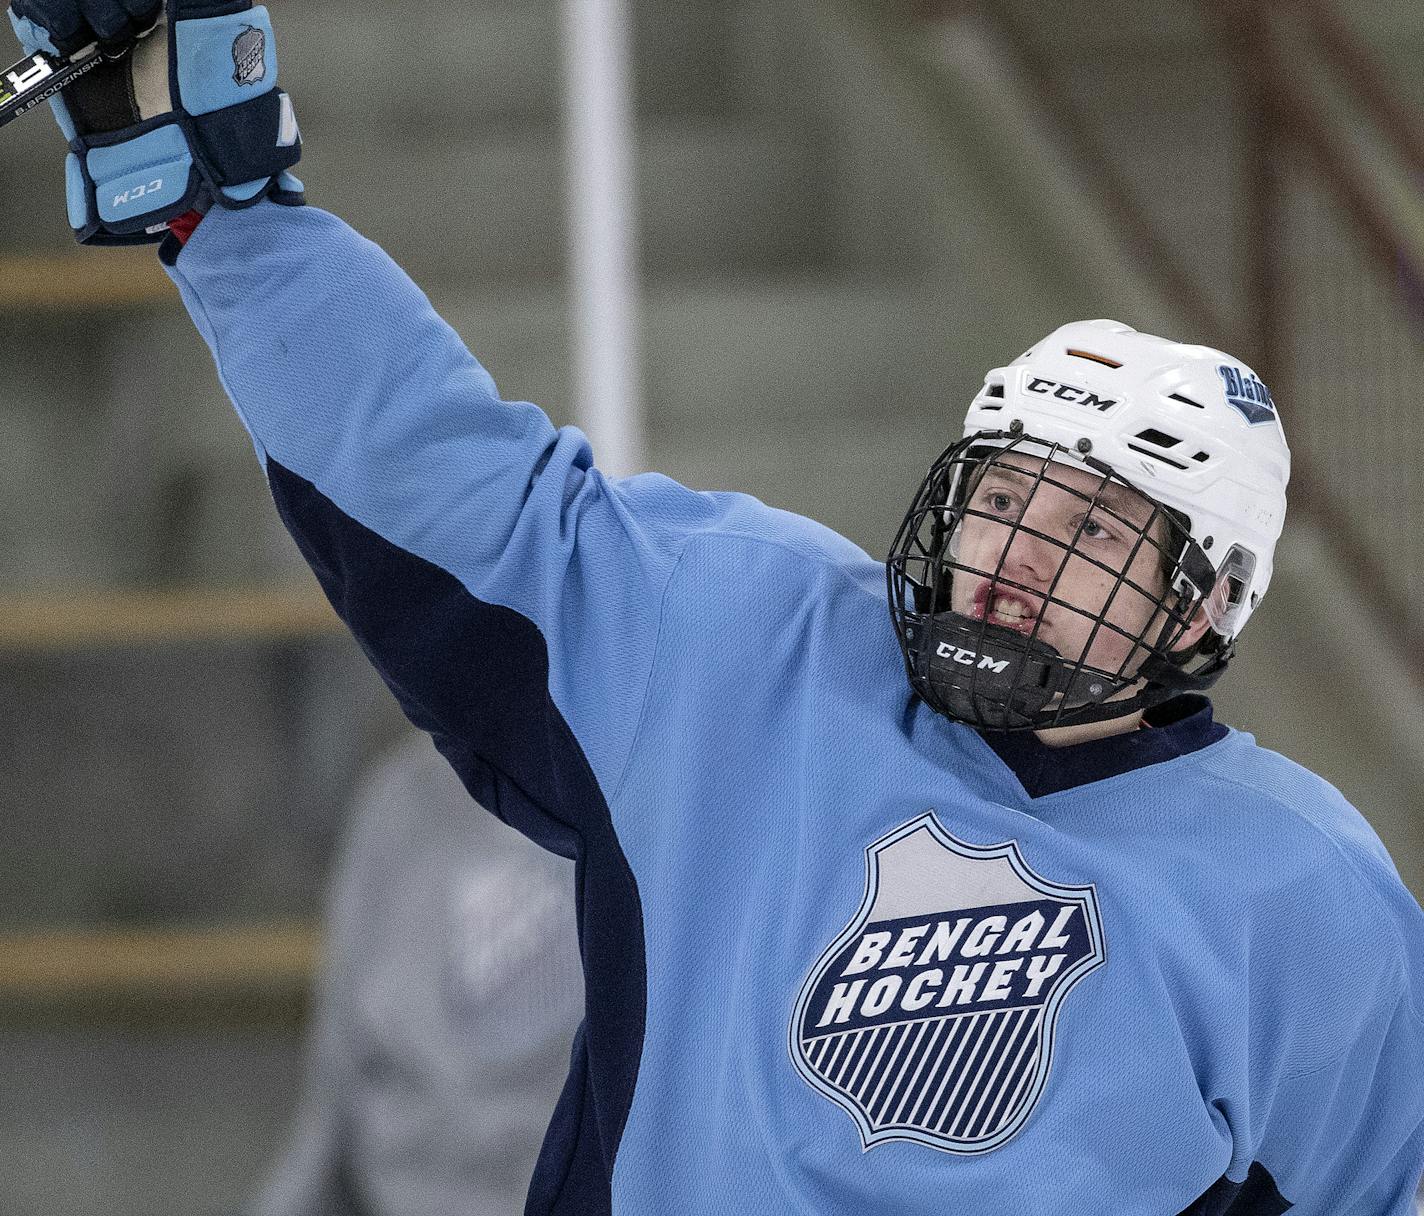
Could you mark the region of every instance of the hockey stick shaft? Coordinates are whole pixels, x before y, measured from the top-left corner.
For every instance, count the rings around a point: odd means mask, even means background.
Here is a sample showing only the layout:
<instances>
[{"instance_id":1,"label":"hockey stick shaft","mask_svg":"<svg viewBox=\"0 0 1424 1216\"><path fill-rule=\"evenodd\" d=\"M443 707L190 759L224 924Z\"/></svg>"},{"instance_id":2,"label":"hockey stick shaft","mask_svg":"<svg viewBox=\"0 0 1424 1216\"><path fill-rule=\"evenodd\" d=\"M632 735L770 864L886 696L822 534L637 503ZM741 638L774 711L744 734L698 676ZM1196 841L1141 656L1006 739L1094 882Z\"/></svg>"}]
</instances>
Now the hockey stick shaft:
<instances>
[{"instance_id":1,"label":"hockey stick shaft","mask_svg":"<svg viewBox=\"0 0 1424 1216\"><path fill-rule=\"evenodd\" d=\"M65 60L40 52L26 58L0 73L0 128L20 117L51 97L104 61L106 56L96 50L77 59Z\"/></svg>"}]
</instances>

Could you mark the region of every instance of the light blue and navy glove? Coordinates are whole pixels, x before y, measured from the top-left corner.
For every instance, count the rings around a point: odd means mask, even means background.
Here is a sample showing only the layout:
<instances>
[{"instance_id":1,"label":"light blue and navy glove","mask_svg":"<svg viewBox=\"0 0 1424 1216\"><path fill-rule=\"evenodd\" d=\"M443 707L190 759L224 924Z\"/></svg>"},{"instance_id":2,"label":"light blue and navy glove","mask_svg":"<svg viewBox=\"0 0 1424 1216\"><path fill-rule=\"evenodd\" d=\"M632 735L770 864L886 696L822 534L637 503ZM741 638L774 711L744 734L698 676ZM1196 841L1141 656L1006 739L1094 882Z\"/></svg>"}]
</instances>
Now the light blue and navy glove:
<instances>
[{"instance_id":1,"label":"light blue and navy glove","mask_svg":"<svg viewBox=\"0 0 1424 1216\"><path fill-rule=\"evenodd\" d=\"M295 206L305 201L301 183L288 172L300 158L302 143L289 97L278 88L274 40L267 8L240 0L13 0L10 17L27 54L43 50L66 58L95 43L116 57L80 78L50 103L69 144L67 191L69 220L79 242L95 244L130 244L162 240L170 220L192 211L249 206L266 197Z\"/></svg>"}]
</instances>

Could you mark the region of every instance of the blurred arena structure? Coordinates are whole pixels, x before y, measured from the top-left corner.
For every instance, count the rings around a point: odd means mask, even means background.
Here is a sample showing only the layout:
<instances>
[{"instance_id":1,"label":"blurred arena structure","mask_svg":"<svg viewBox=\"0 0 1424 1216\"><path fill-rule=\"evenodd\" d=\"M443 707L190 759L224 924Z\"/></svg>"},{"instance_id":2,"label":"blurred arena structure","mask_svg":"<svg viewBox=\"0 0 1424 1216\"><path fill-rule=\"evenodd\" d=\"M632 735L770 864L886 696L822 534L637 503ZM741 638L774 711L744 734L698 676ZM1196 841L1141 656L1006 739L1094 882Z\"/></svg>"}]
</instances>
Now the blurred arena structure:
<instances>
[{"instance_id":1,"label":"blurred arena structure","mask_svg":"<svg viewBox=\"0 0 1424 1216\"><path fill-rule=\"evenodd\" d=\"M1419 142L1424 11L1401 0L1126 2L991 0L634 0L632 19L644 463L696 486L739 489L817 518L882 553L924 468L950 440L983 373L1065 319L1102 316L1240 353L1271 383L1296 454L1291 513L1272 591L1218 697L1221 716L1332 779L1372 819L1416 895L1424 895L1424 532L1424 451L1413 398L1424 375L1424 159ZM9 759L0 775L8 832L0 891L0 1052L8 1082L0 1115L0 1209L22 1216L236 1212L277 1149L300 1077L300 1036L332 843L359 767L400 735L395 706L321 602L275 518L248 440L223 398L207 354L150 253L74 251L64 222L60 137L41 116L6 129L0 215L0 569L0 697ZM274 2L272 8L309 150L302 171L314 203L340 213L408 268L512 397L540 402L561 423L574 416L559 14L554 0ZM409 183L428 200L412 215Z\"/></svg>"}]
</instances>

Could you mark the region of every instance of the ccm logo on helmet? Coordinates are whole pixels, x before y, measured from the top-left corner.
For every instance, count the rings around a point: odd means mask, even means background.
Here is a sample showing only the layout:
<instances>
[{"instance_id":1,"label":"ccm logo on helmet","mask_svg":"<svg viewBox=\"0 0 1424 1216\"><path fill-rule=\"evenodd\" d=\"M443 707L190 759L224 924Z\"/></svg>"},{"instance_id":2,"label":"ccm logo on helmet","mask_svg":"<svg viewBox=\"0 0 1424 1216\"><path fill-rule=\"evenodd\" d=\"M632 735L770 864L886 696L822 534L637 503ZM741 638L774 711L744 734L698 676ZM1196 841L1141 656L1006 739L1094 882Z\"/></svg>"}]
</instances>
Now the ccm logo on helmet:
<instances>
[{"instance_id":1,"label":"ccm logo on helmet","mask_svg":"<svg viewBox=\"0 0 1424 1216\"><path fill-rule=\"evenodd\" d=\"M1028 382L1027 391L1054 397L1061 400L1078 403L1101 411L1105 411L1118 404L1120 399L1102 399L1089 390L1042 378L1034 377Z\"/></svg>"},{"instance_id":2,"label":"ccm logo on helmet","mask_svg":"<svg viewBox=\"0 0 1424 1216\"><path fill-rule=\"evenodd\" d=\"M977 667L981 670L987 669L996 673L1003 672L1009 664L1009 660L995 660L988 656L981 656L975 652L954 646L946 642L939 645L936 651L937 658L950 659L960 664L973 666L978 659Z\"/></svg>"}]
</instances>

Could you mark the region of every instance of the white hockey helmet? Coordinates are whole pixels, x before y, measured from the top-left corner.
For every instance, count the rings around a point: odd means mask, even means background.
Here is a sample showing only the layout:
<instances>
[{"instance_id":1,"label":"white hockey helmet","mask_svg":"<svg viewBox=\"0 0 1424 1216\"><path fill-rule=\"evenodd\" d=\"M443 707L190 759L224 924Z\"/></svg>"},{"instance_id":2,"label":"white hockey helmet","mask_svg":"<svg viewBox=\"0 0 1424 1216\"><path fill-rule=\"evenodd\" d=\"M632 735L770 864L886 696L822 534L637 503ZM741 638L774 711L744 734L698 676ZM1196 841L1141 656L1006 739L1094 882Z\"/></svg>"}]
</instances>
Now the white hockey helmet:
<instances>
[{"instance_id":1,"label":"white hockey helmet","mask_svg":"<svg viewBox=\"0 0 1424 1216\"><path fill-rule=\"evenodd\" d=\"M1237 637L1272 579L1274 549L1284 523L1290 454L1273 399L1259 377L1242 362L1212 347L1171 342L1108 319L1064 324L1007 366L991 370L967 412L964 435L1007 430L1059 445L1065 460L1090 454L1156 502L1180 514L1217 574L1217 589L1206 606L1213 630L1227 641Z\"/></svg>"}]
</instances>

